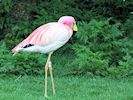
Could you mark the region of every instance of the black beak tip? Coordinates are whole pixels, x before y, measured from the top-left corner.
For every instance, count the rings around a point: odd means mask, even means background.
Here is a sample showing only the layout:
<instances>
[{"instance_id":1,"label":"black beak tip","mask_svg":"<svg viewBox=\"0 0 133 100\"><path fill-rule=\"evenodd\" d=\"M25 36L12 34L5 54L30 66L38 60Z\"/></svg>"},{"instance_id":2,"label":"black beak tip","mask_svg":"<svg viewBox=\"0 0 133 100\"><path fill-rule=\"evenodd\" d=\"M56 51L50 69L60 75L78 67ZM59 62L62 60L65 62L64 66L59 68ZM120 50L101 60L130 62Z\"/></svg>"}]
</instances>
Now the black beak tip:
<instances>
[{"instance_id":1,"label":"black beak tip","mask_svg":"<svg viewBox=\"0 0 133 100\"><path fill-rule=\"evenodd\" d=\"M74 34L78 31L73 31L73 35Z\"/></svg>"}]
</instances>

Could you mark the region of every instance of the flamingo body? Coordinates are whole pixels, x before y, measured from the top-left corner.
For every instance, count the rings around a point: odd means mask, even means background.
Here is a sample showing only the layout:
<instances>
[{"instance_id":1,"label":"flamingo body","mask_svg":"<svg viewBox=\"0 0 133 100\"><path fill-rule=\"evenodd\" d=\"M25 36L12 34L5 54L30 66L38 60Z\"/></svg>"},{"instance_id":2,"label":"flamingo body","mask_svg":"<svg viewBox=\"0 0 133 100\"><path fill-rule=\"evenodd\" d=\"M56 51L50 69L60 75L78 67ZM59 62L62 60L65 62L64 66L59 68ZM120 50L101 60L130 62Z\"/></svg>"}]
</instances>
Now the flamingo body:
<instances>
[{"instance_id":1,"label":"flamingo body","mask_svg":"<svg viewBox=\"0 0 133 100\"><path fill-rule=\"evenodd\" d=\"M25 51L32 52L36 52L47 53L52 52L56 50L62 46L69 40L72 35L72 29L68 27L68 26L61 23L51 22L53 23L49 23L41 26L35 30L24 40L13 49L13 52ZM33 45L26 48L22 48L30 44L31 44Z\"/></svg>"}]
</instances>

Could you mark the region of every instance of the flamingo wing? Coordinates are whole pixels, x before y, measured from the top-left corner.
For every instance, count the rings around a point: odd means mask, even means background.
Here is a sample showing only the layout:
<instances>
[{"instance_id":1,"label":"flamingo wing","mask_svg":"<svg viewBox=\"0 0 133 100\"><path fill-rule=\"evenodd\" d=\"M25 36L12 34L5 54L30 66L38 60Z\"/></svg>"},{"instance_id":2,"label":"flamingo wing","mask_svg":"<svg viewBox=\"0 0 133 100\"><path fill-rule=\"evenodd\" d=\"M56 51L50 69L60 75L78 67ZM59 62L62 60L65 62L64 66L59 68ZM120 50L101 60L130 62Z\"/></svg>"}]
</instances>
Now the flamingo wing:
<instances>
[{"instance_id":1,"label":"flamingo wing","mask_svg":"<svg viewBox=\"0 0 133 100\"><path fill-rule=\"evenodd\" d=\"M53 50L57 49L63 45L68 41L72 34L72 30L71 29L67 27L62 24L57 23L55 22L56 23L52 22L54 23L49 23L41 26L35 30L24 40L20 43L14 48L12 50L15 54L15 52L24 51L40 52L45 53L52 51L55 51Z\"/></svg>"}]
</instances>

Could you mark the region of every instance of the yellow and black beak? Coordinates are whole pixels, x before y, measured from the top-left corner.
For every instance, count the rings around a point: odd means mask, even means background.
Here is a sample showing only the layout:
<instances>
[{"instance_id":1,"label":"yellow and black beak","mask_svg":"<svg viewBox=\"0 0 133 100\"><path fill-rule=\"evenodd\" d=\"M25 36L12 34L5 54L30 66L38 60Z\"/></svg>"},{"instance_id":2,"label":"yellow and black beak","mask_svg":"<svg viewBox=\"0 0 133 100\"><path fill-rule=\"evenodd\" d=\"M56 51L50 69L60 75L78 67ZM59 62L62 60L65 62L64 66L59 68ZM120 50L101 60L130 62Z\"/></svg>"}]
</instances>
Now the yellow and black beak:
<instances>
[{"instance_id":1,"label":"yellow and black beak","mask_svg":"<svg viewBox=\"0 0 133 100\"><path fill-rule=\"evenodd\" d=\"M77 32L78 30L76 23L74 24L72 30L73 28L73 31Z\"/></svg>"}]
</instances>

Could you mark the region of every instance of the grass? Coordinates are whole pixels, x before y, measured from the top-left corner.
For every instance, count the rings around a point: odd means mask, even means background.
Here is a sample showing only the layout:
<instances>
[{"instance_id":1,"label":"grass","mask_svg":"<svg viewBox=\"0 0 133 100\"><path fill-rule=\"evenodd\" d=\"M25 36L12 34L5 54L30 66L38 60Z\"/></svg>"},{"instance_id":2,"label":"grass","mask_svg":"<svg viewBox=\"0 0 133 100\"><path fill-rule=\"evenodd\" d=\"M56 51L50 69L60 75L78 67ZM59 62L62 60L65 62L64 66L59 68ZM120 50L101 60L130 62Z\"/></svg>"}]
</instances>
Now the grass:
<instances>
[{"instance_id":1,"label":"grass","mask_svg":"<svg viewBox=\"0 0 133 100\"><path fill-rule=\"evenodd\" d=\"M131 79L122 79L116 80L104 78L89 78L86 76L82 77L77 76L75 77L55 77L56 95L54 96L52 96L51 82L49 82L49 90L48 92L49 98L47 99L51 100L133 100L133 80ZM46 98L43 97L44 89L44 79L43 77L35 76L37 77L29 76L23 76L25 77L21 77L19 80L15 81L16 77L1 77L0 80L0 100L45 100Z\"/></svg>"}]
</instances>

